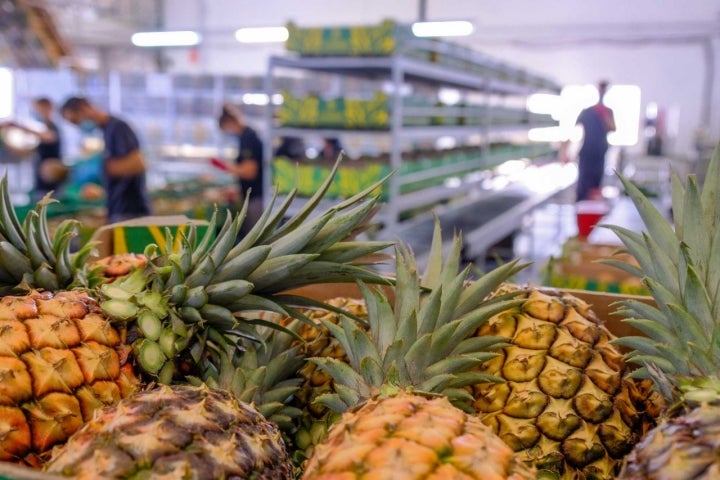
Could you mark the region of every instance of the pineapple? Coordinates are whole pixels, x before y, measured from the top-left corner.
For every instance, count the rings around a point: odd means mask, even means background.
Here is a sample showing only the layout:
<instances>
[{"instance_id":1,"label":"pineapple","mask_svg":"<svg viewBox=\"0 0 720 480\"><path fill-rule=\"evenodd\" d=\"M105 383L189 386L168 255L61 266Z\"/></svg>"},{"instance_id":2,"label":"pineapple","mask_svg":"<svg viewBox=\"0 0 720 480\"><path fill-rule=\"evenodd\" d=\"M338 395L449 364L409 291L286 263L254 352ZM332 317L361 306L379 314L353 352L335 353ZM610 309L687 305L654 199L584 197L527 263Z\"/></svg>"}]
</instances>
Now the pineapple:
<instances>
[{"instance_id":1,"label":"pineapple","mask_svg":"<svg viewBox=\"0 0 720 480\"><path fill-rule=\"evenodd\" d=\"M146 265L108 284L96 278L85 262L92 249L85 245L74 255L69 254L74 223L62 224L52 239L43 221L47 201L42 201L21 226L7 198L7 183L0 183L0 241L0 288L7 292L32 287L45 290L3 299L1 356L7 357L1 375L15 382L0 405L7 410L0 438L0 460L40 462L51 445L64 442L98 407L114 403L131 391L130 368L145 378L167 384L194 375L204 380L220 373L224 351L237 351L245 338L256 338L259 321L235 315L246 310L267 310L296 315L296 307L318 306L316 301L281 293L285 290L310 283L363 280L370 282L387 281L356 259L387 247L387 243L343 240L363 224L375 207L377 198L368 198L374 187L309 219L331 182L332 174L319 192L292 218L280 225L294 195L290 195L277 210L268 209L249 234L235 246L235 239L244 215L226 221L215 239L211 234L198 238L192 228L177 252L163 252L150 245L145 252ZM7 252L27 269L14 271ZM54 305L48 314L38 306L47 298ZM120 390L107 388L98 381L115 383ZM47 262L34 266L41 250ZM33 417L43 418L47 425L38 426ZM71 293L62 289L77 286ZM24 253L15 243L25 245ZM49 330L37 329L47 324Z\"/></svg>"},{"instance_id":2,"label":"pineapple","mask_svg":"<svg viewBox=\"0 0 720 480\"><path fill-rule=\"evenodd\" d=\"M244 341L242 354L238 355L230 347L222 351L219 371L207 378L205 383L198 378L189 378L198 389L186 387L162 387L127 399L109 411L102 411L97 419L71 437L67 444L54 451L47 469L81 478L191 478L195 479L236 478L294 478L285 448L277 432L289 431L300 411L286 404L301 384L297 374L304 361L294 337L278 330L266 327L258 327L258 336L261 342ZM297 333L304 325L298 319L287 323L288 330Z\"/></svg>"},{"instance_id":3,"label":"pineapple","mask_svg":"<svg viewBox=\"0 0 720 480\"><path fill-rule=\"evenodd\" d=\"M482 365L481 371L506 380L502 383L484 382L472 386L473 406L487 424L525 461L533 463L547 478L608 480L616 478L623 459L646 431L654 425L653 419L659 414L656 395L651 394L649 382L639 383L622 378L627 373L620 351L610 343L613 337L585 302L568 294L550 294L535 290L523 294L525 301L520 307L498 314L479 329L478 336L497 335L507 337L509 342L500 355Z\"/></svg>"},{"instance_id":4,"label":"pineapple","mask_svg":"<svg viewBox=\"0 0 720 480\"><path fill-rule=\"evenodd\" d=\"M432 289L423 292L412 258L406 250L398 249L396 260L397 283L394 312L385 296L361 286L367 304L369 332L348 318L342 318L339 325L323 322L340 343L347 354L349 363L326 356L310 360L335 378L335 392L319 396L317 401L336 411L344 412L339 421L331 427L327 439L316 448L305 469L303 479L353 479L357 478L428 479L464 478L521 480L535 478L534 471L517 460L510 449L477 418L452 405L449 399L460 402L465 398L462 386L485 376L469 369L494 355L489 351L499 346L500 338L469 338L477 327L494 313L507 308L515 302L496 299L479 308L474 308L500 281L517 270L517 264L509 264L469 289L462 289L468 269L457 274L461 243L456 237L451 253L444 267L439 230L436 226L431 262L425 278Z\"/></svg>"},{"instance_id":5,"label":"pineapple","mask_svg":"<svg viewBox=\"0 0 720 480\"><path fill-rule=\"evenodd\" d=\"M24 461L36 466L40 461L39 456L55 444L63 441L85 422L91 419L95 410L101 407L114 404L138 390L139 382L127 361L129 350L123 346L120 333L108 323L96 301L80 290L56 293L34 291L24 296L6 296L0 299L0 381L2 413L0 417L0 461Z\"/></svg>"},{"instance_id":6,"label":"pineapple","mask_svg":"<svg viewBox=\"0 0 720 480\"><path fill-rule=\"evenodd\" d=\"M292 468L278 428L266 419L252 406L238 401L231 393L204 387L180 386L160 386L125 399L115 406L104 410L71 437L67 444L53 453L53 457L46 467L47 471L59 473L79 480L104 478L127 479L147 478L211 480L227 478L293 479Z\"/></svg>"},{"instance_id":7,"label":"pineapple","mask_svg":"<svg viewBox=\"0 0 720 480\"><path fill-rule=\"evenodd\" d=\"M622 302L621 313L629 323L644 333L645 337L626 337L614 341L632 350L626 359L640 367L632 375L652 379L658 390L674 408L667 412L668 420L649 433L645 439L635 447L620 478L631 480L648 479L684 480L720 478L720 458L718 454L718 421L720 417L718 372L720 368L720 208L720 145L718 145L709 165L704 186L700 188L692 175L683 183L676 174L672 179L672 203L675 229L630 181L622 180L628 194L635 204L648 232L637 233L618 227L611 227L624 243L628 252L636 259L639 267L612 262L643 278L655 301L655 306L644 305L632 300Z\"/></svg>"}]
</instances>

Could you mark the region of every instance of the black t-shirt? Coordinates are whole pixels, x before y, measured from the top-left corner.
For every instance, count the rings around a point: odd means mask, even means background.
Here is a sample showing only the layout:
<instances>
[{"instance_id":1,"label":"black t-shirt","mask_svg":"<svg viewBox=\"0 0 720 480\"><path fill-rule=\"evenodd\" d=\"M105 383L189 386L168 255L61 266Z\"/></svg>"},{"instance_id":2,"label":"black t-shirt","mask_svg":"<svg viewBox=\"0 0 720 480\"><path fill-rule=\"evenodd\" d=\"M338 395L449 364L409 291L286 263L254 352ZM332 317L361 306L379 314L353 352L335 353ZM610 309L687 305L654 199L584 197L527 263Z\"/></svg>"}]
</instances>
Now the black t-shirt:
<instances>
[{"instance_id":1,"label":"black t-shirt","mask_svg":"<svg viewBox=\"0 0 720 480\"><path fill-rule=\"evenodd\" d=\"M52 159L61 159L61 145L58 127L54 122L50 121L45 123L46 128L54 134L55 140L48 142L41 141L36 148L36 153L34 169L35 175L35 189L38 194L43 194L56 189L59 185L59 183L44 182L40 175L40 166L45 160Z\"/></svg>"},{"instance_id":2,"label":"black t-shirt","mask_svg":"<svg viewBox=\"0 0 720 480\"><path fill-rule=\"evenodd\" d=\"M240 164L248 159L252 159L258 162L258 174L253 180L240 180L240 184L242 191L243 196L251 188L250 199L262 198L263 192L263 171L262 167L263 159L263 145L255 130L246 126L243 132L239 137L237 164Z\"/></svg>"},{"instance_id":3,"label":"black t-shirt","mask_svg":"<svg viewBox=\"0 0 720 480\"><path fill-rule=\"evenodd\" d=\"M104 178L107 200L108 217L111 221L147 215L151 212L150 204L147 192L145 175L141 174L128 177L114 177L106 174ZM111 116L102 128L105 145L104 162L112 162L115 158L123 157L135 150L139 150L139 142L137 136L128 124L124 121L115 117Z\"/></svg>"}]
</instances>

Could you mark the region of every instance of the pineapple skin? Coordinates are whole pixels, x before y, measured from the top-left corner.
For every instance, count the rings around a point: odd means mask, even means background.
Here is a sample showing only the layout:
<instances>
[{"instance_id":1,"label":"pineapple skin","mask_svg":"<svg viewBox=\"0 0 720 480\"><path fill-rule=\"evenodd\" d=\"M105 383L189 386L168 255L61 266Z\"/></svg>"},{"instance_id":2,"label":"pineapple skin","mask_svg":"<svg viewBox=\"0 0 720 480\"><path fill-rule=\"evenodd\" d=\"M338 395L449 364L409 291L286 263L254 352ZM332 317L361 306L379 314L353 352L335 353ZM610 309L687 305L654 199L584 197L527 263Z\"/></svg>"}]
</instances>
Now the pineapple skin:
<instances>
[{"instance_id":1,"label":"pineapple skin","mask_svg":"<svg viewBox=\"0 0 720 480\"><path fill-rule=\"evenodd\" d=\"M300 353L309 358L316 357L334 358L347 363L348 358L339 341L332 336L327 328L321 322L328 321L334 324L339 324L340 317L337 313L322 309L304 311L303 313L315 323L315 328L305 323L298 332L304 343L301 344ZM312 402L318 395L334 391L332 377L316 365L307 361L298 373L304 381L297 395L299 406L309 412L313 417L318 418L322 417L328 409L317 405L313 406ZM327 304L341 309L361 319L366 319L368 314L366 305L363 299L339 297L325 301ZM283 319L284 323L292 319Z\"/></svg>"},{"instance_id":2,"label":"pineapple skin","mask_svg":"<svg viewBox=\"0 0 720 480\"><path fill-rule=\"evenodd\" d=\"M535 290L527 294L527 300L519 310L502 312L478 330L478 335L501 335L511 340L500 356L484 364L481 370L505 379L506 383L486 383L473 385L474 408L488 425L525 461L532 463L541 471L561 480L609 480L617 478L623 458L649 429L653 427L662 407L662 401L656 393L651 393L651 383L624 379L625 366L621 352L608 342L614 338L584 301L569 295L549 295Z\"/></svg>"},{"instance_id":3,"label":"pineapple skin","mask_svg":"<svg viewBox=\"0 0 720 480\"><path fill-rule=\"evenodd\" d=\"M512 451L477 418L453 406L446 398L440 397L430 399L404 392L394 396L370 400L358 409L345 413L339 422L332 427L326 440L318 446L303 475L302 480L349 480L362 478L407 480L418 479L439 480L443 479L528 480L536 478L534 471L516 459Z\"/></svg>"},{"instance_id":4,"label":"pineapple skin","mask_svg":"<svg viewBox=\"0 0 720 480\"><path fill-rule=\"evenodd\" d=\"M102 314L98 304L83 291L68 291L55 294L34 291L24 296L4 296L0 301L0 461L23 462L38 466L52 446L63 442L93 416L99 408L117 403L120 399L135 393L139 386L139 382L127 360L129 351L122 343L121 335Z\"/></svg>"},{"instance_id":5,"label":"pineapple skin","mask_svg":"<svg viewBox=\"0 0 720 480\"><path fill-rule=\"evenodd\" d=\"M230 393L205 387L175 386L160 386L123 400L117 406L106 409L69 439L67 444L54 450L52 459L46 466L47 471L59 473L79 480L105 478L141 478L209 480L228 478L259 478L271 480L293 479L292 470L279 430L250 405L240 402Z\"/></svg>"},{"instance_id":6,"label":"pineapple skin","mask_svg":"<svg viewBox=\"0 0 720 480\"><path fill-rule=\"evenodd\" d=\"M710 480L720 478L720 460L717 455L720 448L720 405L702 405L685 415L670 419L649 432L643 440L637 444L627 459L626 465L618 478L622 480Z\"/></svg>"}]
</instances>

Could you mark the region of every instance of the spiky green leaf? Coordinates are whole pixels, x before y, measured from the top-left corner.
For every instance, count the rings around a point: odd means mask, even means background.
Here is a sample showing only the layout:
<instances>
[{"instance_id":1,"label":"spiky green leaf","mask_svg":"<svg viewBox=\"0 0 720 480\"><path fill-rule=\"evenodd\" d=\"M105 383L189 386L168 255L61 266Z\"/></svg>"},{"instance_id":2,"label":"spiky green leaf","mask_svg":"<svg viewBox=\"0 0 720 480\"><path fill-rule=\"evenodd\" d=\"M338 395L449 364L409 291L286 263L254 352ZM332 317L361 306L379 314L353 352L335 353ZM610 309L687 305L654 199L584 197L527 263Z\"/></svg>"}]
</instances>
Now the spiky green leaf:
<instances>
[{"instance_id":1,"label":"spiky green leaf","mask_svg":"<svg viewBox=\"0 0 720 480\"><path fill-rule=\"evenodd\" d=\"M677 240L675 233L666 219L646 196L642 192L642 191L629 180L620 175L618 175L627 193L635 205L647 229L650 236L660 247L664 251L670 256L673 263L677 264L677 257L678 253L677 244Z\"/></svg>"}]
</instances>

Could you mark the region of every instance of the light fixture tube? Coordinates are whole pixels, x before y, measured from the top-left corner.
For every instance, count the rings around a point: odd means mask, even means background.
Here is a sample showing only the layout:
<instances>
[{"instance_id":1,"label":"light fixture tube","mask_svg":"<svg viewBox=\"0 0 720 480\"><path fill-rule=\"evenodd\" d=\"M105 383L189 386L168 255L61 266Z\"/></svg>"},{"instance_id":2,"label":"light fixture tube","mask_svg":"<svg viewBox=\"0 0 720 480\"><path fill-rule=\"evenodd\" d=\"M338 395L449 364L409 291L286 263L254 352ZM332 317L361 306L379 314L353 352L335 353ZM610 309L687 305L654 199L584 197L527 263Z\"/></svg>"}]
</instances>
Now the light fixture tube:
<instances>
[{"instance_id":1,"label":"light fixture tube","mask_svg":"<svg viewBox=\"0 0 720 480\"><path fill-rule=\"evenodd\" d=\"M138 32L132 35L131 40L134 46L143 47L170 47L193 46L198 45L201 40L201 36L196 31L158 31L154 32Z\"/></svg>"},{"instance_id":2,"label":"light fixture tube","mask_svg":"<svg viewBox=\"0 0 720 480\"><path fill-rule=\"evenodd\" d=\"M412 32L417 37L442 37L463 36L467 36L473 33L474 27L471 22L462 20L456 21L438 21L416 22L412 24Z\"/></svg>"},{"instance_id":3,"label":"light fixture tube","mask_svg":"<svg viewBox=\"0 0 720 480\"><path fill-rule=\"evenodd\" d=\"M289 33L286 27L247 27L238 29L235 33L236 40L241 43L275 43L284 42L288 39Z\"/></svg>"}]
</instances>

